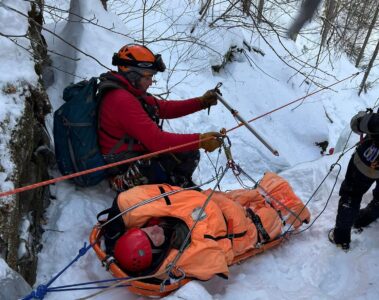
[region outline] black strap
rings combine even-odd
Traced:
[[[107,254],[113,254],[114,245],[120,236],[124,233],[126,228],[121,215],[112,221],[106,225],[102,227],[102,230]],[[100,224],[104,224],[107,221],[112,219],[121,213],[120,212],[117,201],[118,197],[116,196],[113,202],[111,207],[107,209],[100,212],[97,216],[97,218]],[[101,215],[102,216],[106,214],[109,216],[104,220],[100,220]]]
[[[156,106],[151,105],[147,103],[145,97],[141,95],[140,96],[136,96],[144,110],[148,115],[150,118],[152,120],[157,124],[159,128],[161,128],[159,124],[160,119],[159,118],[156,112],[157,109],[159,109],[159,106],[157,100],[153,97],[156,103]]]
[[[171,202],[168,196],[166,195],[165,194],[164,199],[167,205],[171,205]],[[158,187],[161,193],[162,194],[166,193],[165,192],[164,188],[161,186]]]
[[[217,241],[223,239],[230,239],[242,237],[245,235],[246,235],[247,231],[243,231],[245,232],[231,234],[227,234],[223,236],[220,236],[216,237],[206,234],[205,233],[204,238],[211,239]]]
[[[246,211],[249,217],[252,221],[256,227],[258,231],[261,235],[263,239],[262,243],[270,240],[270,237],[267,232],[264,228],[260,218],[251,208],[247,208]],[[258,242],[261,242],[259,235],[258,236]]]
[[[107,209],[106,209],[97,214],[97,219],[100,224],[104,223],[108,220],[100,220],[99,218],[104,215],[107,214],[109,214],[112,209],[112,207]]]

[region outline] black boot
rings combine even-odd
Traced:
[[[379,218],[379,201],[375,199],[373,199],[365,208],[360,210],[357,218],[354,224],[355,229],[356,228],[361,228],[366,227],[377,219]]]
[[[338,247],[345,251],[348,251],[350,248],[350,242],[343,242],[336,240],[335,235],[334,233],[336,229],[334,228],[332,229],[330,229],[328,236],[329,241],[334,244]],[[350,238],[350,235],[349,236]]]

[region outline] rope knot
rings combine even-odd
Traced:
[[[33,292],[33,297],[34,297],[38,299],[43,299],[45,296],[47,292],[48,287],[45,285],[39,285],[36,290],[37,291]]]
[[[88,244],[85,242],[83,248],[82,247],[79,251],[79,257],[85,255],[88,249],[86,245]]]

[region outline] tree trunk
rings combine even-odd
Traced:
[[[355,4],[357,4],[353,1],[350,1],[350,4],[348,10],[347,8],[347,13],[344,27],[343,31],[341,35],[341,40],[344,42],[346,40],[345,38],[348,31],[348,28],[350,24],[351,19],[355,10]]]
[[[258,13],[257,20],[258,24],[262,21],[263,17],[263,16],[264,0],[259,0],[258,9]]]
[[[326,4],[326,7],[323,27],[322,31],[321,46],[324,46],[330,30],[332,24],[335,18],[336,14],[335,15],[336,9],[336,1],[334,0],[328,0]]]
[[[375,49],[372,57],[367,68],[360,86],[360,90],[358,94],[359,96],[364,88],[366,92],[366,82],[369,74],[372,68],[376,58],[379,51],[379,39]]]
[[[297,16],[292,24],[289,28],[287,34],[291,39],[295,41],[301,29],[304,25],[305,23],[310,21],[312,18],[318,7],[321,2],[321,0],[304,0],[299,11]]]
[[[101,0],[101,2],[105,10],[107,11],[107,1],[109,0]]]
[[[378,16],[379,10],[379,6],[377,6],[376,9],[375,13],[369,28],[367,33],[363,44],[357,58],[356,62],[355,67],[358,67],[363,57],[364,53],[366,47],[371,34],[374,27],[376,23]]]
[[[362,29],[362,27],[365,28],[365,22],[364,20],[366,15],[367,7],[367,6],[369,3],[368,1],[364,1],[363,4],[362,12],[359,17],[357,21],[357,26],[355,35],[354,40],[351,45],[351,48],[350,53],[353,54],[355,53],[356,44],[360,33]]]

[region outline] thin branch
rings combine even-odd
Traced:
[[[54,36],[56,37],[63,42],[79,52],[86,56],[91,58],[95,61],[101,66],[109,70],[112,70],[106,66],[93,56],[83,51],[77,47],[68,42],[64,39],[52,31],[44,27],[32,18],[18,10],[11,7],[1,2],[0,1],[0,5],[9,9],[23,16],[33,23],[37,26],[46,31],[50,33]]]

